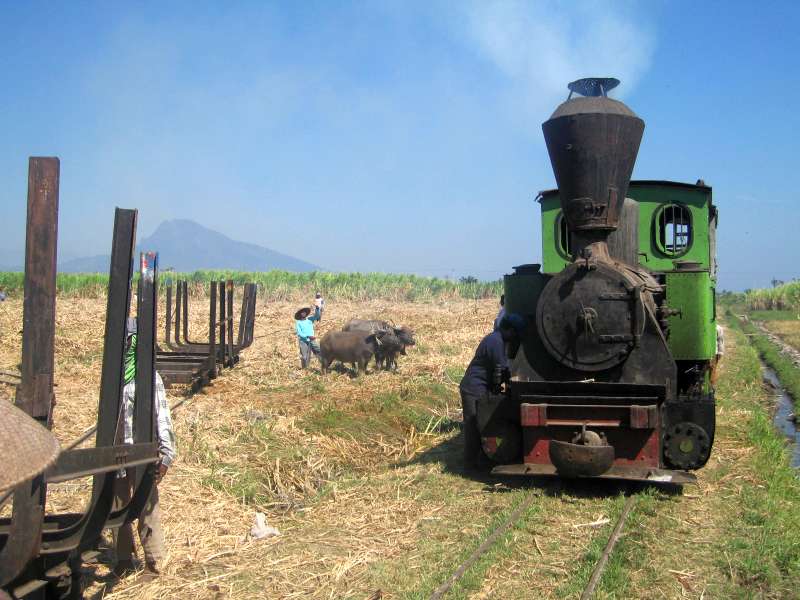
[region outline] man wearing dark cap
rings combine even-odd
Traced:
[[[307,307],[298,310],[295,314],[295,326],[301,358],[301,368],[305,369],[308,367],[312,353],[319,358],[320,354],[320,346],[314,333],[313,321],[320,321],[321,313],[320,309],[317,305],[314,315],[311,317],[311,309]]]
[[[464,455],[466,465],[470,467],[478,466],[481,454],[481,443],[477,423],[476,407],[478,399],[487,396],[492,389],[493,375],[498,368],[505,371],[508,367],[506,352],[506,344],[519,340],[526,326],[525,318],[513,312],[505,315],[500,321],[497,329],[485,337],[478,346],[474,357],[467,368],[460,384],[460,390],[463,411]]]

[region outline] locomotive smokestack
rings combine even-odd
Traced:
[[[563,213],[577,243],[573,248],[577,255],[587,246],[605,241],[611,231],[616,230],[644,129],[644,121],[639,118],[622,102],[608,98],[606,93],[620,83],[616,78],[586,78],[569,83],[570,96],[542,126],[544,135],[559,191]]]

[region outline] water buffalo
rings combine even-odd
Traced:
[[[405,347],[415,345],[414,333],[412,329],[404,326],[396,326],[386,321],[376,320],[352,319],[344,326],[343,331],[360,331],[372,333],[385,332],[388,336],[381,340],[385,344],[378,346],[375,356],[377,369],[384,365],[387,370],[393,366],[396,371],[397,364],[396,359],[398,354],[406,354]]]
[[[396,372],[397,366],[397,358],[398,354],[406,355],[405,345],[398,336],[393,333],[387,333],[380,339],[380,343],[376,349],[375,355],[376,369],[386,368],[387,371],[393,368]]]
[[[333,331],[326,334],[320,342],[322,372],[326,373],[334,360],[352,364],[357,377],[361,371],[366,372],[367,364],[375,353],[381,340],[387,334],[383,332],[370,333],[359,331]]]

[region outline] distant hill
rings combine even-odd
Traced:
[[[110,255],[94,255],[96,256],[77,258],[58,263],[58,269],[60,272],[73,273],[108,273],[110,266]]]
[[[243,271],[266,271],[277,269],[298,272],[321,270],[318,266],[255,244],[234,240],[220,233],[202,226],[190,220],[179,219],[162,222],[153,234],[141,240],[136,251],[153,250],[159,253],[160,268],[172,268],[179,272],[190,272],[201,269],[229,269]],[[59,265],[59,272],[108,272],[110,259],[109,255],[101,255],[65,261]]]

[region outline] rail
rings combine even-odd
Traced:
[[[497,541],[508,530],[523,516],[537,497],[532,495],[520,503],[505,520],[494,529],[489,535],[470,555],[430,596],[430,600],[441,600],[467,572]],[[591,575],[581,595],[580,600],[588,600],[593,597],[596,589],[601,580],[606,567],[615,547],[621,536],[627,519],[636,501],[636,494],[630,494],[626,499],[624,506],[614,526],[604,549],[594,567]]]

